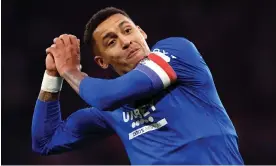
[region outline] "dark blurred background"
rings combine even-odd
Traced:
[[[31,124],[33,109],[39,92],[44,71],[45,49],[51,45],[53,39],[63,33],[71,33],[82,39],[83,31],[86,23],[97,10],[109,6],[113,6],[124,9],[148,34],[148,42],[150,46],[162,38],[173,36],[183,36],[194,42],[210,67],[220,96],[234,124],[239,135],[240,150],[246,164],[276,164],[276,122],[275,118],[276,112],[275,106],[276,78],[276,50],[275,46],[276,32],[276,1],[229,1],[203,0],[137,1],[114,1],[54,0],[2,0],[2,53],[2,109],[1,113],[2,133],[2,164],[121,164],[130,164],[119,138],[115,135],[104,140],[93,142],[82,149],[76,151],[48,157],[42,157],[32,152],[31,147]],[[65,82],[61,96],[61,106],[64,119],[76,110],[86,105]],[[83,70],[93,77],[111,77],[111,72],[100,70],[94,63],[88,49],[82,48],[82,58]]]

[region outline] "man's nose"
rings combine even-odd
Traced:
[[[123,50],[127,49],[130,45],[131,44],[131,40],[127,39],[129,38],[123,37],[121,39],[122,44],[122,48]]]

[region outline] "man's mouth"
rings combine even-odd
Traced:
[[[134,50],[130,51],[127,57],[127,59],[129,59],[133,57],[134,55],[135,57],[135,54],[141,49],[132,49]]]

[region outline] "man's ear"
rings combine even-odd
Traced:
[[[108,66],[108,62],[107,64],[104,59],[102,59],[104,58],[100,56],[96,56],[95,55],[94,60],[101,68],[106,69],[107,69],[109,65]]]
[[[146,41],[147,38],[147,35],[138,25],[137,27],[138,29]]]

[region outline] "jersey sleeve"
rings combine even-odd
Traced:
[[[89,139],[90,141],[94,139],[105,137],[109,135],[113,134],[113,130],[106,124],[99,110],[95,108],[89,108],[81,109],[71,114],[67,119],[63,120],[61,118],[60,105],[58,101],[46,102],[41,101],[37,100],[33,117],[32,124],[32,147],[34,151],[42,155],[47,155],[60,153],[73,150],[80,147]]]
[[[153,54],[151,54],[144,59],[132,70],[126,74],[115,79],[109,79],[111,80],[94,78],[90,77],[86,77],[81,81],[79,89],[80,89],[80,95],[84,101],[90,105],[104,111],[111,111],[125,104],[129,104],[131,102],[152,96],[159,92],[170,85],[176,81],[176,75],[173,69],[165,60],[158,56]]]
[[[209,70],[204,60],[197,49],[193,43],[188,40],[184,38],[178,37],[170,37],[172,38],[167,38],[156,43],[152,48],[152,52],[153,52],[161,57],[169,63],[176,73],[177,77],[177,81],[181,83],[182,85],[191,86],[199,86],[204,85],[209,76]]]

